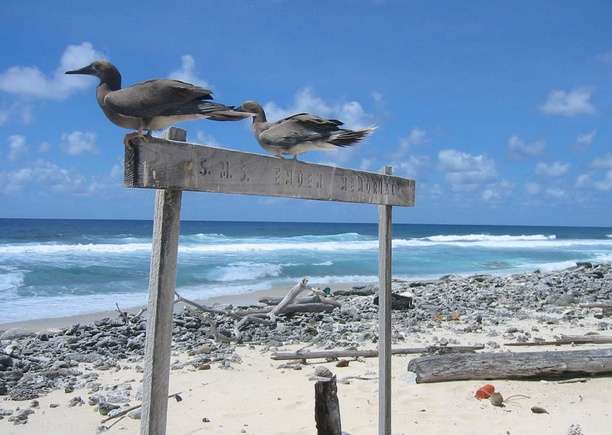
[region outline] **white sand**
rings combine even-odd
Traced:
[[[532,399],[520,399],[505,408],[495,408],[487,401],[478,401],[473,397],[474,391],[486,382],[468,381],[416,385],[410,382],[406,367],[411,356],[393,357],[393,434],[460,435],[464,434],[565,435],[571,424],[581,424],[584,435],[612,435],[612,378],[590,379],[587,383],[559,384],[555,382],[491,381],[505,397],[515,394],[529,395]],[[243,360],[243,364],[233,364],[232,369],[221,369],[214,363],[211,370],[199,371],[189,368],[171,371],[170,392],[182,392],[183,402],[169,401],[168,435],[204,434],[291,434],[314,435],[314,384],[309,379],[319,361],[298,370],[276,368],[284,362],[273,361],[259,350],[241,346],[238,351]],[[57,391],[39,399],[41,406],[25,425],[15,426],[5,420],[0,422],[0,434],[53,434],[72,435],[93,434],[103,418],[88,405],[67,408],[67,404],[72,397],[79,395],[87,402],[88,392],[78,390],[69,394]],[[354,435],[377,434],[377,380],[351,380],[349,385],[339,383],[338,390],[344,431]],[[340,379],[349,376],[376,377],[377,359],[371,358],[361,361],[352,361],[348,368],[336,368],[334,363],[325,363]],[[100,383],[111,385],[131,380],[135,390],[143,375],[131,369],[114,372],[100,372]],[[140,422],[126,418],[105,433],[116,434],[138,434]],[[539,325],[541,335],[551,339],[553,334],[570,332],[567,327]],[[473,334],[457,336],[463,344],[492,340]],[[431,333],[441,337],[452,337],[451,321]],[[570,331],[577,335],[593,330],[594,321]],[[29,402],[6,402],[0,403],[1,409],[28,406]],[[550,415],[535,415],[529,410],[534,404],[549,410]],[[513,325],[529,329],[534,322],[514,322]],[[172,360],[188,361],[192,357],[177,355]],[[409,346],[424,344],[416,340],[404,345]],[[49,409],[51,402],[60,404],[59,408]],[[210,419],[209,424],[202,421],[203,417]],[[502,342],[503,338],[497,336],[496,341]],[[579,346],[584,349],[592,346]]]

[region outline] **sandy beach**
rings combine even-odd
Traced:
[[[251,342],[218,345],[208,339],[203,349],[177,341],[172,358],[170,393],[179,393],[183,401],[169,400],[168,434],[314,434],[314,368],[322,364],[336,374],[343,428],[349,434],[377,434],[377,358],[350,359],[348,367],[336,367],[336,361],[313,360],[305,364],[271,360],[270,355],[273,350],[296,350],[310,344],[310,348],[346,347],[340,326],[353,314],[343,307],[328,316],[340,315],[339,324],[324,323],[318,335],[321,340],[294,340],[286,329],[302,321],[295,319],[281,327],[281,323],[265,337],[252,333]],[[500,380],[490,381],[503,396],[524,395],[509,401],[505,407],[494,407],[486,400],[476,400],[473,393],[486,381],[458,381],[419,385],[407,370],[408,362],[419,355],[393,356],[393,434],[583,434],[587,435],[610,434],[612,377],[598,377],[575,383],[560,383],[555,380],[514,381]],[[394,347],[420,347],[435,344],[485,345],[487,351],[573,350],[606,347],[594,345],[522,348],[506,347],[503,343],[523,341],[525,336],[551,340],[562,335],[605,334],[609,322],[596,311],[578,308],[577,301],[612,291],[608,265],[598,287],[588,286],[583,294],[565,302],[550,299],[540,307],[520,307],[513,316],[499,316],[499,309],[515,303],[496,294],[498,305],[490,312],[483,312],[482,327],[474,328],[474,313],[465,312],[455,321],[437,319],[417,322],[412,329],[406,327],[405,312],[394,313]],[[142,360],[135,352],[104,367],[96,362],[80,362],[75,368],[83,373],[71,389],[55,388],[35,399],[39,405],[32,407],[32,399],[17,401],[4,397],[0,405],[4,419],[0,423],[1,432],[8,434],[77,434],[96,433],[100,426],[110,426],[115,420],[105,423],[97,402],[101,396],[119,410],[138,403],[142,378]],[[414,318],[426,313],[428,298],[439,297],[425,288],[458,288],[468,283],[505,282],[514,284],[527,280],[564,283],[570,288],[590,274],[589,269],[559,273],[517,275],[510,278],[452,278],[413,287],[416,308],[407,312]],[[138,433],[140,421],[126,416],[105,433]],[[364,310],[344,326],[369,325],[375,316],[375,306]],[[23,408],[34,411],[23,425],[13,425],[6,410],[18,414]],[[371,297],[363,296],[339,300],[370,307]],[[370,338],[359,343],[359,349],[373,349],[376,345]],[[545,407],[549,414],[533,414],[531,406]],[[478,290],[471,293],[471,304],[477,304]],[[328,315],[314,314],[307,318],[324,320]],[[225,352],[223,358],[215,359],[216,352]],[[19,343],[4,340],[2,346]],[[440,299],[439,310],[447,305]],[[183,333],[175,331],[175,340]]]

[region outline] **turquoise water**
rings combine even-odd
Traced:
[[[0,322],[69,315],[114,308],[115,301],[124,306],[134,306],[146,302],[152,222],[146,221],[53,220],[0,219]],[[339,282],[375,281],[377,272],[377,226],[373,224],[226,222],[201,222],[185,221],[181,225],[177,286],[186,297],[203,297],[260,290],[294,281],[307,275],[314,284],[329,285]],[[399,225],[393,227],[394,251],[394,276],[408,278],[434,277],[450,273],[468,274],[477,272],[508,273],[537,269],[557,269],[573,265],[575,261],[612,261],[612,228],[436,225]]]

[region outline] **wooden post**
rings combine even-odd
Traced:
[[[148,316],[146,336],[141,435],[165,435],[166,429],[170,359],[172,332],[172,320],[173,304],[176,281],[176,273],[181,201],[182,195],[181,190],[157,190],[156,195],[149,284]],[[170,140],[186,141],[186,131],[181,129],[170,128],[165,137]]]
[[[391,290],[392,270],[392,205],[379,205],[379,212],[379,329],[378,345],[379,363],[379,378],[378,382],[379,390],[379,435],[391,435],[391,358],[392,354],[391,347],[391,325],[392,297]],[[384,172],[387,176],[392,174],[391,166],[385,166]]]
[[[333,375],[326,380],[320,380],[315,383],[315,418],[317,430],[317,435],[342,435],[339,402],[337,394],[337,389],[336,376]]]

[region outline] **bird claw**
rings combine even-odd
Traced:
[[[152,137],[149,130],[146,134],[141,131],[135,131],[137,132],[133,132],[126,135],[125,139],[128,143],[132,143],[136,144],[140,142],[143,142]]]

